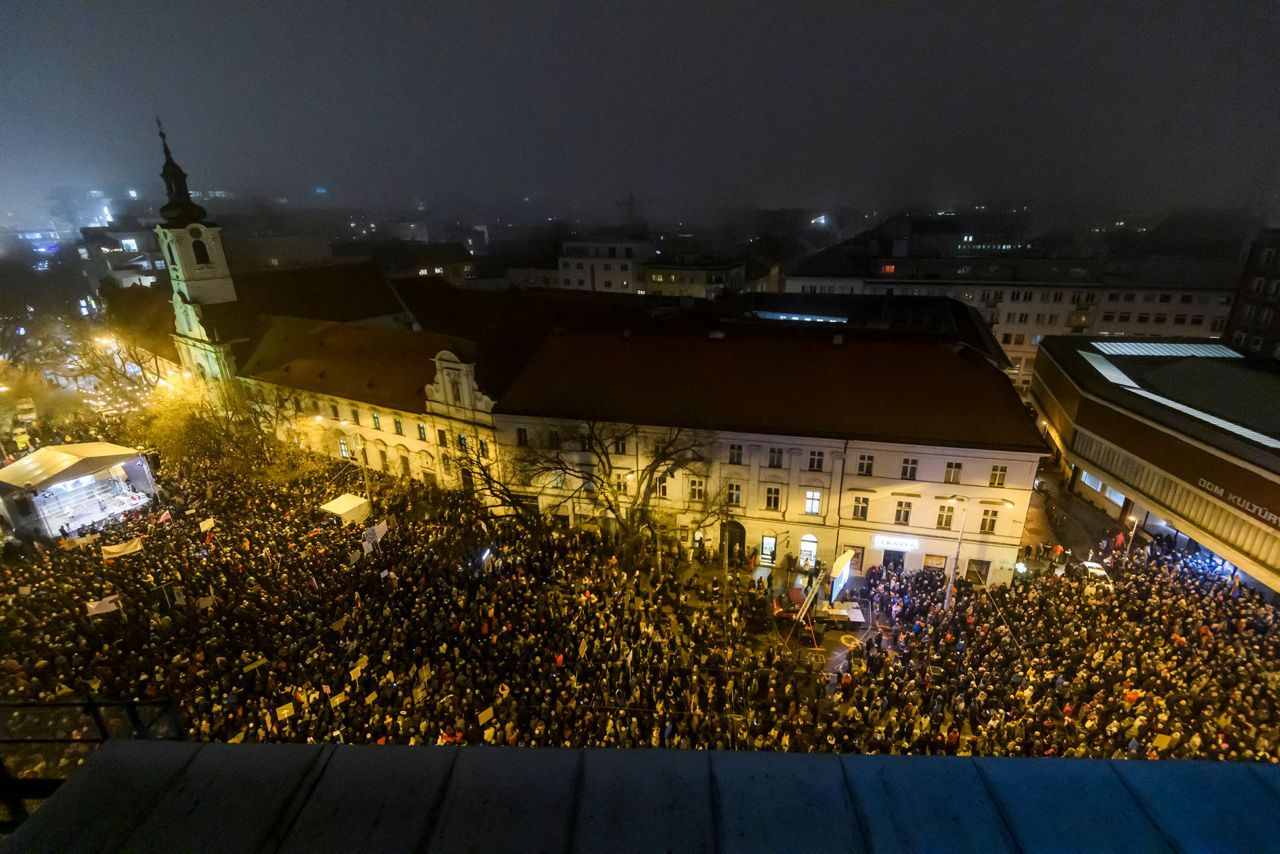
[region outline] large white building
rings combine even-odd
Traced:
[[[653,244],[644,240],[616,239],[568,241],[563,244],[560,258],[558,287],[565,289],[596,292],[635,293],[638,287],[644,289],[639,279],[639,267],[653,252]]]
[[[829,563],[848,552],[858,568],[889,561],[911,568],[957,566],[994,582],[1007,578],[1015,564],[1043,441],[992,357],[994,343],[968,340],[954,323],[920,329],[870,331],[693,313],[647,321],[634,302],[578,297],[606,313],[558,310],[568,320],[542,323],[529,305],[488,318],[426,309],[415,311],[365,265],[345,265],[232,275],[222,251],[219,231],[185,193],[185,178],[166,150],[165,176],[171,199],[157,232],[173,279],[173,338],[181,364],[215,390],[239,386],[271,412],[270,426],[290,442],[392,474],[474,489],[489,500],[538,510],[569,524],[644,531],[667,543],[694,549],[699,541],[769,563],[787,556]],[[469,294],[467,299],[494,301],[503,295]]]

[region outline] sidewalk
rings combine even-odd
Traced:
[[[1042,489],[1033,491],[1022,543],[1036,545],[1042,542],[1059,543],[1079,560],[1087,559],[1091,550],[1096,550],[1099,540],[1112,535],[1122,528],[1122,523],[1110,518],[1102,511],[1080,498],[1065,491],[1065,484],[1055,467],[1046,466],[1037,473]]]

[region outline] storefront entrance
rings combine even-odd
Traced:
[[[745,528],[741,523],[734,521],[728,521],[722,524],[722,548],[726,549],[730,559],[745,560]]]
[[[770,566],[774,564],[776,558],[777,538],[775,535],[767,534],[762,536],[760,551],[760,564]]]
[[[883,566],[888,567],[903,568],[905,561],[905,553],[901,551],[891,550],[885,550],[883,553]]]

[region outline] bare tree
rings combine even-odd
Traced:
[[[669,529],[677,511],[676,505],[667,503],[668,484],[679,472],[707,481],[709,473],[708,454],[712,439],[708,433],[682,428],[653,428],[599,421],[549,423],[534,446],[517,449],[521,465],[532,483],[555,494],[560,504],[584,502],[604,511],[622,541],[640,547],[646,531]]]
[[[546,523],[540,510],[530,471],[523,456],[507,454],[474,436],[469,436],[443,453],[446,466],[455,467],[462,475],[463,482],[479,496],[508,511],[529,533],[541,536],[546,530]]]

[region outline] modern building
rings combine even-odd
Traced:
[[[648,240],[618,239],[567,241],[563,244],[558,264],[560,275],[559,287],[581,291],[635,293],[639,286],[639,265],[650,257],[654,247]]]
[[[925,234],[901,238],[872,231],[801,260],[788,274],[784,290],[791,293],[919,295],[948,296],[979,309],[1010,358],[1009,378],[1022,393],[1029,391],[1038,344],[1045,336],[1073,334],[1137,337],[1220,337],[1224,334],[1247,245],[1248,224],[1208,222],[1201,227],[1210,237],[1190,235],[1182,217],[1171,217],[1162,229],[1120,240],[1096,257],[1042,257],[1032,239],[1001,237],[999,241],[955,231],[942,216],[943,224]]]
[[[1280,590],[1280,397],[1280,362],[1245,357],[1216,340],[1134,339],[1084,336],[1045,338],[1036,365],[1031,397],[1042,414],[1041,426],[1057,451],[1068,488],[1105,511],[1122,528],[1193,541],[1218,556],[1225,572],[1234,568],[1272,590]]]
[[[82,242],[77,247],[85,275],[91,287],[95,290],[105,282],[124,288],[140,286],[149,287],[158,283],[163,286],[167,283],[166,266],[156,236],[152,230],[136,221],[121,221],[108,226],[81,227]]]
[[[465,286],[476,278],[475,258],[463,245],[456,243],[429,243],[405,241],[382,241],[362,240],[358,241],[340,241],[333,244],[334,257],[372,259],[386,276],[438,276],[457,286]]]
[[[688,258],[656,256],[642,265],[641,280],[635,289],[637,294],[689,297],[708,299],[743,291],[745,283],[745,265],[742,260],[705,257]]]
[[[1252,249],[1242,277],[1231,316],[1224,337],[1234,346],[1245,352],[1280,359],[1280,230],[1270,229],[1260,234]]]

